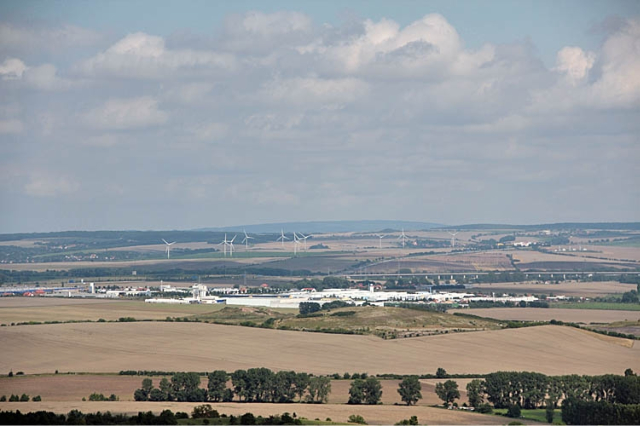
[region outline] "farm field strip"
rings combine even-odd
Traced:
[[[640,304],[634,303],[620,303],[598,302],[580,302],[578,303],[555,303],[550,306],[555,307],[561,307],[565,309],[590,310],[608,310],[627,311],[631,311],[640,312]]]
[[[194,323],[136,322],[132,323],[93,323],[8,327],[0,327],[0,340],[4,345],[3,356],[0,360],[0,371],[23,371],[28,374],[75,371],[82,372],[108,372],[149,369],[171,371],[182,368],[197,372],[218,369],[230,371],[255,367],[265,367],[275,370],[292,370],[320,374],[366,371],[370,374],[422,374],[442,367],[453,373],[487,373],[500,370],[521,371],[536,371],[552,375],[622,373],[627,367],[640,371],[640,344],[629,348],[597,338],[596,334],[562,326],[547,326],[387,340],[372,336],[341,335],[276,330]]]
[[[553,319],[566,322],[571,322],[588,324],[593,323],[610,323],[618,321],[634,321],[640,319],[640,312],[613,310],[586,310],[553,308],[488,308],[484,309],[466,309],[456,310],[457,312],[473,314],[482,317],[503,320],[536,321],[549,321]]]
[[[612,281],[594,282],[583,282],[565,281],[558,284],[551,284],[526,282],[522,283],[515,282],[509,283],[477,284],[473,284],[472,291],[496,292],[515,293],[521,294],[525,293],[536,294],[548,294],[572,296],[584,296],[588,297],[601,296],[614,293],[623,293],[635,289],[635,285],[621,283]]]
[[[48,298],[5,297],[0,299],[0,324],[35,321],[41,322],[50,321],[83,321],[88,320],[95,321],[99,319],[116,320],[122,317],[132,317],[139,320],[146,319],[154,319],[159,320],[168,317],[181,317],[209,313],[223,308],[219,305],[188,305],[150,304],[143,301],[98,299]]]

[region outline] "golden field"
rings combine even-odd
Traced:
[[[87,323],[0,327],[0,341],[3,345],[3,355],[0,360],[0,371],[23,371],[27,374],[61,372],[116,372],[123,370],[206,371],[217,369],[230,371],[255,367],[265,367],[275,370],[292,370],[318,374],[353,372],[412,374],[433,373],[440,366],[452,373],[486,373],[503,370],[518,371],[536,371],[551,375],[621,373],[627,368],[640,370],[640,346],[624,339],[607,340],[596,334],[568,327],[550,326],[450,334],[391,340],[383,340],[375,336],[340,335],[194,323],[136,322],[132,323]]]
[[[595,323],[611,323],[619,321],[635,321],[640,320],[640,311],[593,310],[549,308],[545,309],[537,308],[491,308],[487,309],[470,309],[458,310],[458,312],[466,313],[476,315],[482,317],[503,320],[536,321],[549,321],[553,319],[566,322],[571,322],[588,324]]]

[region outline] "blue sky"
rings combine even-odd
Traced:
[[[637,166],[640,155],[640,1],[354,1],[350,2],[314,1],[3,1],[0,10],[0,233],[76,229],[184,229],[287,221],[381,219],[414,220],[454,224],[485,222],[534,223],[564,221],[640,221],[640,189]]]
[[[542,0],[460,1],[443,0],[437,1],[325,1],[270,1],[248,0],[224,1],[195,0],[187,1],[139,1],[117,0],[91,2],[74,0],[41,0],[37,1],[5,1],[0,7],[4,15],[16,20],[38,20],[78,25],[109,33],[126,33],[136,30],[165,36],[184,31],[205,34],[216,32],[226,16],[256,10],[271,13],[283,10],[299,11],[308,15],[319,25],[326,23],[337,25],[347,20],[390,18],[404,26],[421,16],[431,13],[441,13],[457,29],[469,47],[477,47],[484,43],[505,43],[530,38],[546,63],[552,64],[557,51],[565,45],[578,45],[592,50],[602,41],[602,34],[591,29],[608,16],[631,16],[640,14],[640,2],[633,0],[570,0],[546,1]]]

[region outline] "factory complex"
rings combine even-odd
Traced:
[[[304,302],[314,302],[321,305],[335,301],[341,301],[359,305],[366,303],[383,307],[386,303],[415,302],[441,304],[453,304],[464,307],[470,302],[480,301],[507,302],[513,303],[538,301],[536,296],[519,296],[497,295],[486,296],[463,292],[442,292],[420,291],[415,292],[397,291],[375,291],[374,286],[370,285],[369,290],[355,289],[327,289],[320,291],[311,288],[276,294],[244,294],[234,289],[213,289],[209,291],[205,285],[195,283],[191,288],[191,297],[173,298],[165,298],[159,297],[146,299],[145,302],[152,303],[191,304],[195,303],[208,304],[214,304],[223,303],[227,305],[234,305],[275,308],[291,308],[296,309]]]

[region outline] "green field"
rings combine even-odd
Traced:
[[[597,302],[585,302],[581,303],[552,303],[550,307],[552,308],[567,309],[581,309],[604,310],[617,310],[636,311],[640,311],[640,304],[630,303],[619,303]]]
[[[546,409],[522,409],[521,412],[522,419],[528,420],[539,421],[537,422],[547,423],[546,416]],[[565,424],[562,422],[561,409],[554,409],[554,423],[558,423]],[[494,414],[504,415],[507,411],[507,409],[494,409]],[[508,417],[504,417],[505,419],[509,419]]]

